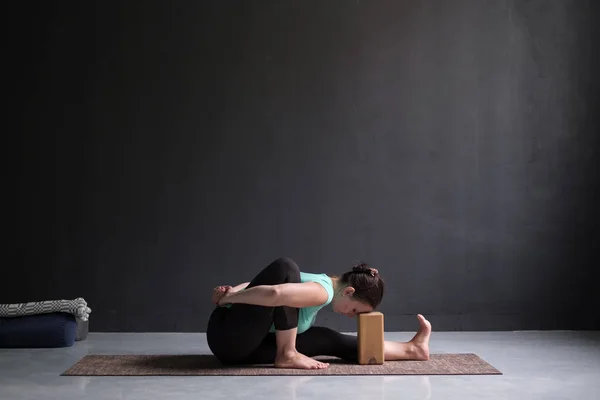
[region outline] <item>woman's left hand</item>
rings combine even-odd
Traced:
[[[232,289],[232,286],[226,285],[224,286],[220,286],[216,287],[213,289],[212,300],[213,303],[218,305],[220,300],[224,297],[227,292]]]

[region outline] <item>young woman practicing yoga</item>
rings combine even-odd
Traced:
[[[357,336],[344,334],[325,327],[313,326],[318,311],[330,303],[334,312],[350,317],[375,310],[382,300],[384,289],[384,283],[377,270],[366,264],[360,264],[339,277],[302,272],[290,258],[280,258],[265,267],[252,281],[235,286],[220,286],[214,289],[212,299],[217,306],[209,319],[207,330],[207,340],[212,353],[224,364],[272,364],[281,368],[319,369],[328,367],[327,363],[320,362],[312,358],[316,356],[333,356],[351,362],[357,362]],[[427,360],[429,356],[429,341],[432,325],[419,313],[418,318],[420,329],[410,342],[398,342],[384,341],[385,360]]]

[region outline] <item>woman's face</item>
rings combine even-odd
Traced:
[[[359,314],[364,313],[372,312],[374,308],[369,305],[359,301],[353,299],[352,295],[354,292],[354,288],[346,288],[343,293],[338,296],[337,299],[334,299],[332,306],[334,312],[347,316],[351,318]]]

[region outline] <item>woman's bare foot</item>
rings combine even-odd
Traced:
[[[417,318],[419,322],[420,326],[419,330],[413,338],[409,343],[412,344],[411,352],[414,352],[414,358],[417,360],[428,360],[430,355],[429,352],[429,342],[431,334],[432,327],[430,322],[422,315],[418,314]]]
[[[275,367],[280,368],[303,369],[324,369],[328,368],[329,364],[327,363],[320,362],[312,358],[306,356],[296,351],[292,351],[278,354],[275,360]]]

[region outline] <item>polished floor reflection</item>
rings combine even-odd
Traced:
[[[471,352],[476,353],[505,374],[501,376],[307,376],[235,377],[62,377],[61,373],[86,354],[164,354],[209,353],[204,334],[108,334],[92,333],[87,340],[67,349],[11,350],[0,350],[0,400],[41,399],[87,399],[92,400],[111,399],[256,399],[259,395],[269,399],[367,399],[371,400],[454,399],[551,399],[600,398],[600,332],[434,332],[431,342],[432,353]],[[413,333],[386,333],[387,340],[409,340]]]

